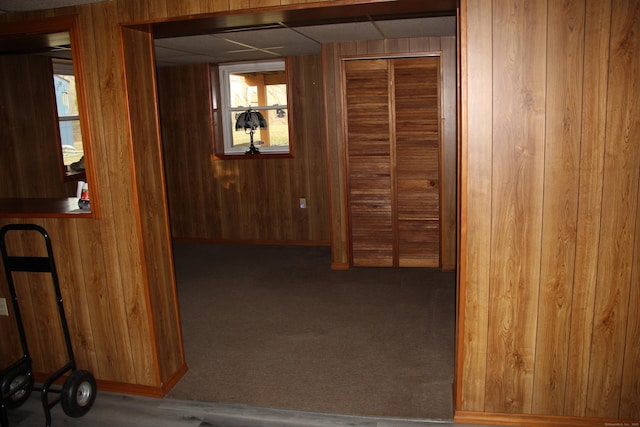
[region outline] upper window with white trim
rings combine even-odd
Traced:
[[[257,152],[261,154],[290,154],[288,97],[286,65],[284,60],[219,65],[219,71],[221,90],[221,112],[225,155],[245,154],[249,152],[252,138]],[[238,118],[249,110],[261,113],[264,119],[255,129],[247,129],[236,125]]]
[[[83,141],[80,123],[76,85],[76,79],[74,73],[72,61],[58,60],[53,60],[53,76],[57,113],[58,118],[63,165],[68,174],[72,173],[84,172],[84,152]]]

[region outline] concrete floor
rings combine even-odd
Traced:
[[[69,418],[58,404],[52,410],[52,427],[65,426],[104,427],[275,427],[347,427],[465,427],[470,425],[434,420],[413,420],[363,417],[316,413],[203,402],[150,398],[102,392],[98,392],[95,403],[88,413],[78,418]],[[34,392],[29,400],[20,407],[9,411],[9,427],[45,427],[45,419],[38,392]]]

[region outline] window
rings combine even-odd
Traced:
[[[249,131],[241,130],[235,130],[236,121],[240,114],[250,109],[259,112],[264,116],[267,128],[257,128],[253,136],[254,145],[258,148],[261,154],[290,154],[289,123],[289,115],[287,93],[287,77],[284,59],[279,61],[258,62],[224,65],[219,66],[221,89],[221,107],[224,147],[224,155],[231,155],[245,154],[249,148],[251,135]]]
[[[66,170],[68,175],[71,174],[84,172],[84,151],[80,123],[75,78],[71,61],[53,60],[53,78],[60,135],[63,164]]]

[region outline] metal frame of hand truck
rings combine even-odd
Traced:
[[[66,346],[68,362],[48,377],[40,387],[42,404],[47,427],[51,427],[51,408],[60,403],[67,416],[76,417],[84,415],[92,406],[96,396],[96,381],[90,372],[77,369],[67,322],[64,310],[62,297],[50,239],[48,234],[44,228],[35,224],[10,224],[0,228],[0,248],[21,345],[23,356],[8,367],[0,372],[0,423],[2,427],[9,427],[7,410],[20,406],[28,399],[35,388],[32,367],[32,359],[29,353],[26,334],[21,315],[12,272],[27,272],[50,273],[54,288],[58,312]],[[10,231],[40,232],[46,244],[47,256],[11,256],[7,254],[5,236]],[[66,373],[70,373],[60,388],[52,388],[55,382],[63,377]],[[59,394],[54,399],[49,399],[49,392]]]

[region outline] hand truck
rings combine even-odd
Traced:
[[[95,379],[91,373],[85,370],[77,370],[67,323],[49,235],[43,227],[33,224],[10,224],[0,228],[0,249],[19,335],[23,356],[0,372],[0,427],[9,427],[9,423],[7,410],[17,408],[27,401],[35,388],[32,367],[32,359],[29,354],[24,326],[21,318],[20,309],[13,278],[13,272],[28,272],[51,273],[60,320],[68,356],[68,362],[47,378],[39,389],[47,427],[51,427],[51,408],[60,403],[65,414],[71,417],[80,417],[88,412],[95,400],[97,390]],[[7,254],[5,236],[10,231],[36,232],[41,234],[46,246],[47,256],[11,256]],[[62,387],[53,387],[55,382],[67,373],[71,373],[64,381]],[[57,394],[55,398],[49,399],[49,393]]]

